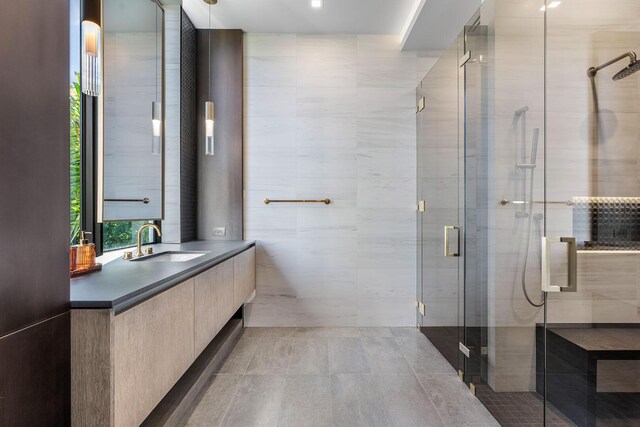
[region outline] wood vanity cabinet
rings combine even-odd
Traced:
[[[118,314],[112,309],[72,309],[72,425],[77,426],[95,426],[124,427],[140,425],[252,293],[255,289],[255,248],[253,247]]]

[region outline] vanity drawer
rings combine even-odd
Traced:
[[[236,311],[253,292],[256,288],[255,255],[255,247],[252,247],[233,258],[234,264],[234,294],[233,305]]]
[[[114,317],[114,348],[113,352],[114,370],[114,422],[117,427],[136,426],[143,421],[188,368],[195,359],[194,350],[194,279],[192,278]]]
[[[214,267],[195,277],[195,355],[199,355],[228,321],[235,311],[233,307],[234,297],[234,260],[230,259]]]

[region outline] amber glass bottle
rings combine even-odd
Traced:
[[[91,270],[96,266],[96,258],[95,245],[88,240],[85,236],[92,233],[82,231],[80,243],[71,247],[70,250],[70,271],[72,276]]]

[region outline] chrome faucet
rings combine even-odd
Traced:
[[[160,229],[157,225],[149,223],[146,223],[141,226],[138,231],[137,238],[137,252],[136,256],[139,257],[144,256],[144,255],[141,248],[142,238],[142,233],[145,229],[150,227],[155,229],[158,234],[158,236],[162,236],[161,230]]]

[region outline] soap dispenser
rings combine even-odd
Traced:
[[[71,246],[70,251],[70,274],[72,278],[78,275],[101,270],[102,265],[96,263],[95,243],[90,243],[86,236],[93,233],[82,231],[81,234],[80,244]]]

